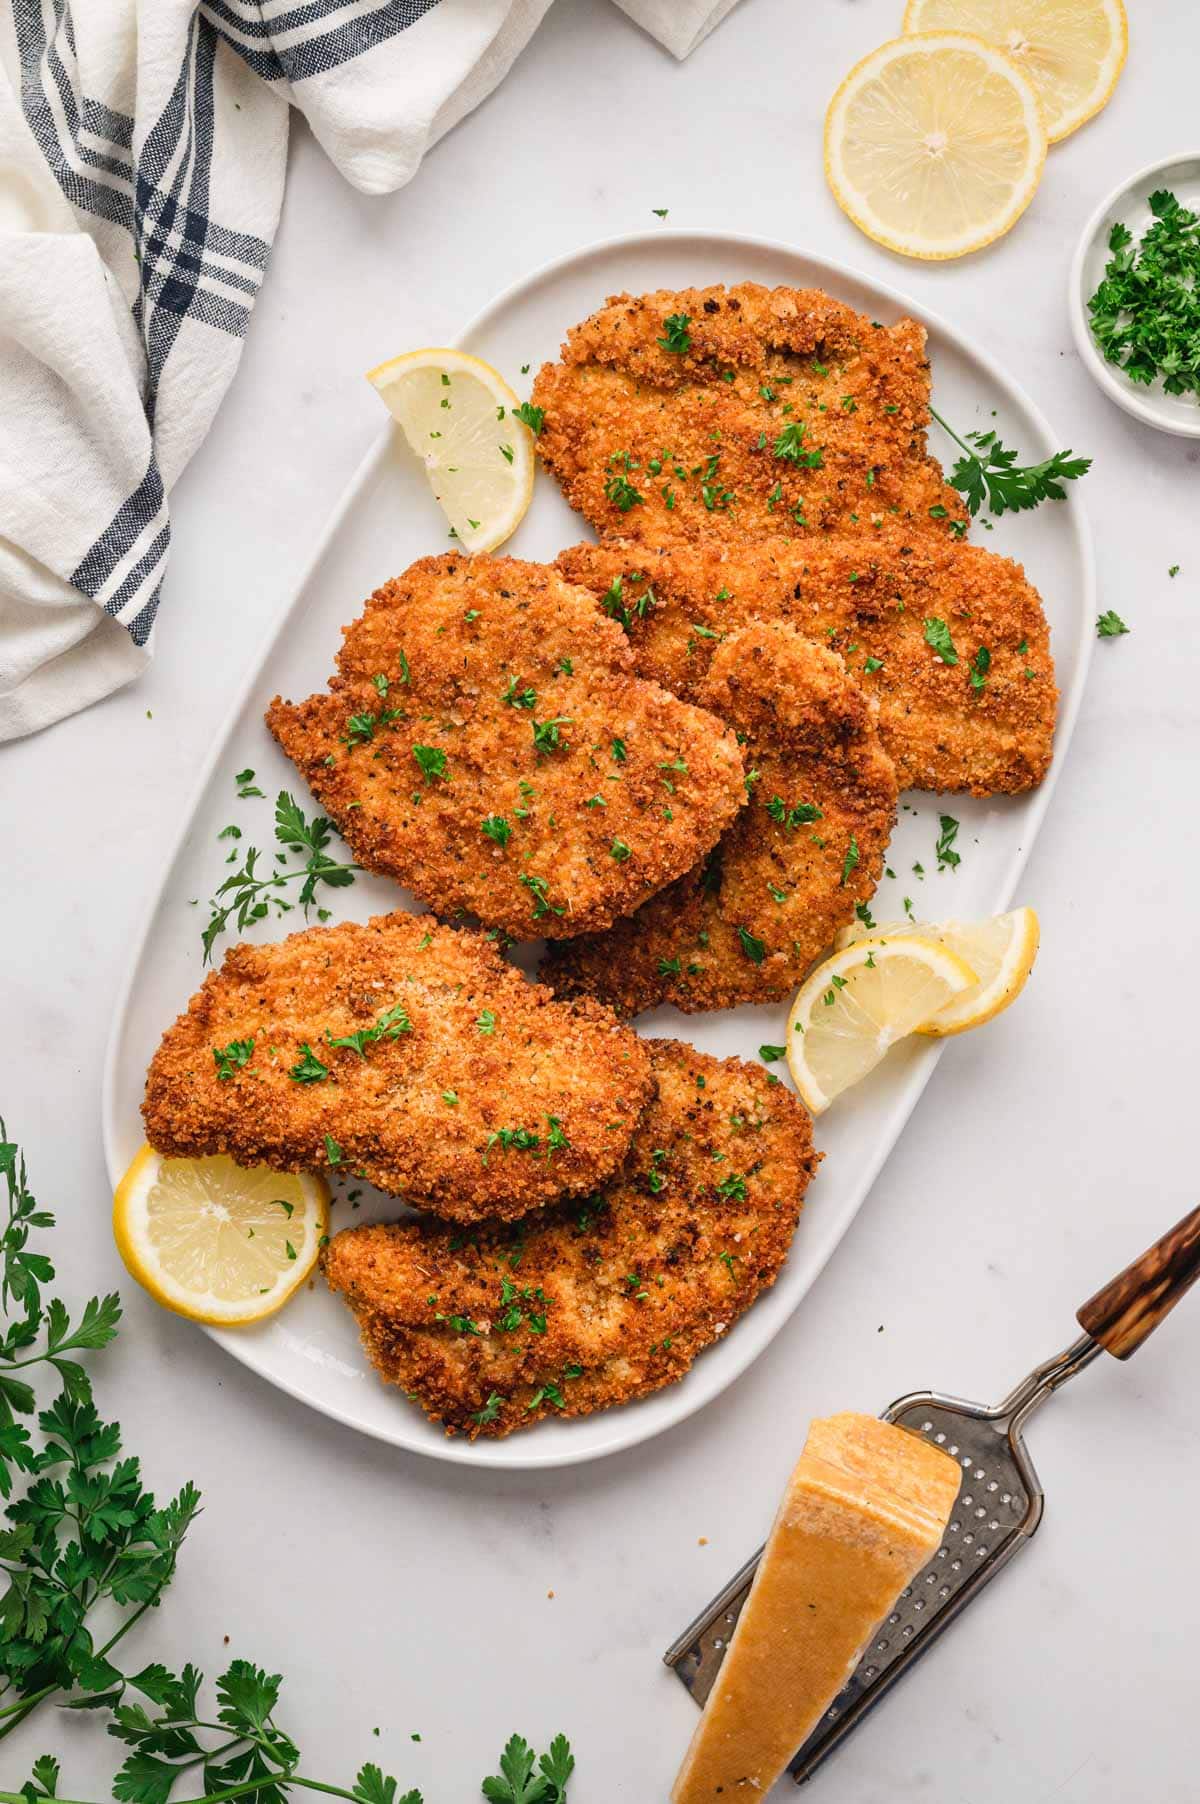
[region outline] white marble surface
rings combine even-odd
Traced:
[[[814,5],[750,0],[681,68],[602,0],[561,0],[502,90],[435,152],[410,189],[385,201],[355,196],[297,129],[282,231],[237,384],[175,498],[175,549],[155,669],[137,688],[5,754],[3,1110],[28,1151],[35,1190],[60,1214],[55,1253],[68,1291],[123,1283],[127,1329],[102,1366],[101,1390],[161,1491],[193,1475],[207,1497],[168,1606],[138,1633],[136,1655],[218,1665],[238,1651],[288,1675],[284,1721],[305,1743],[308,1770],[335,1778],[374,1756],[436,1804],[470,1799],[508,1732],[571,1734],[580,1759],[576,1804],[663,1798],[695,1713],[657,1655],[757,1541],[812,1413],[882,1403],[925,1383],[988,1396],[1071,1336],[1075,1304],[1195,1200],[1190,1128],[1198,993],[1185,908],[1196,857],[1200,448],[1141,429],[1091,388],[1070,346],[1063,287],[1074,238],[1095,202],[1128,170],[1189,145],[1200,25],[1164,0],[1134,5],[1132,58],[1108,111],[1052,156],[1039,196],[1014,233],[985,255],[946,268],[901,263],[861,239],[826,195],[818,147],[824,101],[848,66],[896,28],[900,0]],[[1132,636],[1099,646],[1081,724],[1024,888],[1044,922],[1038,974],[1017,1011],[947,1055],[867,1205],[806,1304],[750,1373],[705,1412],[657,1443],[581,1470],[501,1480],[408,1457],[358,1438],[268,1389],[124,1284],[110,1237],[97,1118],[98,1077],[120,966],[198,766],[236,685],[378,419],[361,370],[404,346],[447,338],[496,291],[538,263],[598,237],[652,225],[651,207],[669,206],[671,223],[784,236],[892,280],[982,338],[1095,468],[1086,484],[1106,606],[1124,614]],[[1191,1302],[1129,1368],[1104,1360],[1047,1409],[1030,1434],[1049,1504],[1035,1545],[818,1779],[828,1803],[1190,1804],[1197,1794],[1194,1732],[1200,1301]],[[0,1750],[0,1790],[19,1782],[42,1747],[62,1749],[68,1795],[100,1797],[119,1750],[89,1720],[43,1716]]]

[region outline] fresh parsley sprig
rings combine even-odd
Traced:
[[[0,1601],[0,1740],[9,1734],[45,1699],[77,1689],[97,1690],[112,1668],[106,1657],[169,1586],[183,1540],[199,1506],[199,1492],[189,1483],[162,1509],[142,1486],[138,1459],[121,1457],[120,1426],[102,1421],[93,1402],[90,1379],[75,1354],[103,1349],[116,1335],[121,1309],[117,1295],[90,1297],[76,1321],[58,1296],[43,1301],[43,1288],[55,1278],[52,1260],[29,1246],[30,1232],[54,1226],[54,1214],[38,1207],[30,1192],[24,1160],[0,1122],[0,1168],[7,1196],[7,1219],[0,1247],[0,1494],[9,1501],[0,1535],[0,1570],[8,1581]],[[39,1410],[35,1379],[53,1372],[62,1389],[50,1405]],[[99,1609],[112,1632],[99,1648],[89,1625]],[[23,1419],[35,1416],[38,1441]]]
[[[244,1659],[235,1659],[215,1683],[215,1712],[201,1709],[202,1673],[190,1663],[177,1673],[154,1661],[131,1674],[109,1657],[142,1616],[160,1601],[173,1576],[182,1542],[199,1509],[200,1495],[190,1482],[161,1510],[141,1485],[137,1458],[122,1458],[120,1428],[100,1420],[88,1375],[72,1354],[103,1349],[117,1333],[121,1305],[116,1295],[90,1298],[74,1326],[65,1303],[42,1292],[55,1276],[52,1260],[29,1246],[30,1233],[54,1227],[54,1215],[38,1206],[29,1189],[24,1159],[0,1120],[0,1161],[8,1207],[0,1244],[0,1493],[9,1501],[0,1535],[0,1571],[8,1581],[0,1599],[0,1740],[13,1732],[41,1703],[58,1696],[72,1709],[106,1712],[109,1732],[128,1750],[104,1797],[120,1804],[169,1804],[180,1782],[201,1768],[203,1791],[176,1804],[283,1804],[304,1792],[362,1804],[423,1804],[417,1789],[400,1795],[396,1778],[365,1762],[348,1788],[303,1773],[299,1745],[275,1719],[283,1680]],[[483,1796],[497,1804],[564,1804],[575,1759],[561,1734],[539,1758],[518,1735],[511,1738],[500,1761],[501,1774],[483,1781]],[[0,1804],[82,1804],[60,1792],[60,1761],[45,1753],[19,1791],[0,1789]],[[38,1407],[33,1383],[16,1373],[39,1368],[55,1372],[63,1387],[54,1402],[37,1415],[38,1445],[23,1422]],[[97,1646],[91,1623],[101,1605],[108,1638]]]
[[[334,833],[329,818],[317,815],[310,822],[291,794],[281,790],[275,804],[275,838],[287,853],[307,854],[303,865],[294,869],[280,869],[265,877],[258,874],[263,855],[257,847],[248,848],[238,869],[223,881],[209,904],[210,918],[202,934],[205,964],[210,961],[215,943],[225,931],[232,917],[239,933],[252,923],[267,917],[273,904],[281,914],[294,905],[282,899],[277,892],[298,879],[302,884],[296,899],[307,917],[321,883],[334,889],[349,886],[362,867],[355,863],[338,863],[326,850]]]
[[[1018,452],[1005,446],[994,431],[969,433],[962,438],[934,408],[931,415],[964,453],[950,471],[949,482],[962,493],[971,516],[977,516],[986,500],[990,512],[998,517],[1006,512],[1031,510],[1046,499],[1065,500],[1064,482],[1080,479],[1091,468],[1091,458],[1075,457],[1069,448],[1035,465],[1017,465]]]

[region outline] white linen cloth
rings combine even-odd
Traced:
[[[552,0],[0,0],[0,742],[35,731],[101,698],[138,674],[151,656],[170,543],[168,492],[202,438],[233,375],[280,214],[290,105],[300,109],[338,169],[361,191],[387,193],[410,180],[426,151],[495,87],[532,35]],[[616,0],[624,11],[679,57],[687,55],[737,0]]]

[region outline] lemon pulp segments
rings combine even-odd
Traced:
[[[1042,101],[1049,141],[1059,142],[1099,111],[1111,97],[1128,51],[1128,25],[1122,0],[909,0],[904,19],[905,33],[952,30],[975,34],[1007,53],[1027,75]]]
[[[869,936],[883,939],[920,937],[935,940],[955,952],[976,971],[976,981],[915,1031],[932,1036],[955,1034],[980,1026],[1005,1010],[1020,994],[1034,965],[1039,945],[1040,927],[1035,910],[1024,906],[1011,912],[978,920],[925,923],[898,922],[866,929],[856,924],[841,930],[835,943],[839,948]]]
[[[981,40],[963,33],[933,32],[892,40],[861,61],[837,90],[827,114],[825,138],[826,172],[836,199],[858,226],[878,242],[909,255],[934,259],[958,256],[992,241],[1011,227],[1037,191],[1048,139],[1034,87],[1012,60]]]
[[[869,936],[834,953],[811,973],[795,999],[788,1021],[787,1054],[792,1079],[809,1107],[818,1113],[837,1095],[866,1076],[896,1042],[910,1034],[975,981],[975,973],[958,955],[934,941],[915,937],[890,939]]]
[[[279,1174],[265,1167],[241,1168],[225,1155],[167,1161],[147,1147],[139,1154],[117,1190],[114,1202],[114,1230],[119,1250],[132,1275],[164,1305],[190,1317],[211,1322],[242,1322],[273,1312],[310,1272],[327,1222],[327,1192],[322,1179],[312,1175]]]
[[[435,348],[405,354],[368,372],[369,379],[401,427],[409,446],[422,461],[436,498],[462,548],[473,553],[492,551],[509,537],[525,514],[532,494],[534,461],[531,433],[513,411],[520,405],[514,392],[493,367],[464,352]]]

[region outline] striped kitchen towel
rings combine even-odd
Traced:
[[[169,490],[203,437],[233,374],[270,250],[283,190],[289,104],[301,109],[328,155],[357,188],[379,194],[407,183],[429,147],[492,91],[531,36],[552,0],[0,0],[0,740],[16,738],[69,715],[131,680],[150,659],[170,548]],[[619,6],[681,57],[729,11],[736,0],[618,0]]]

